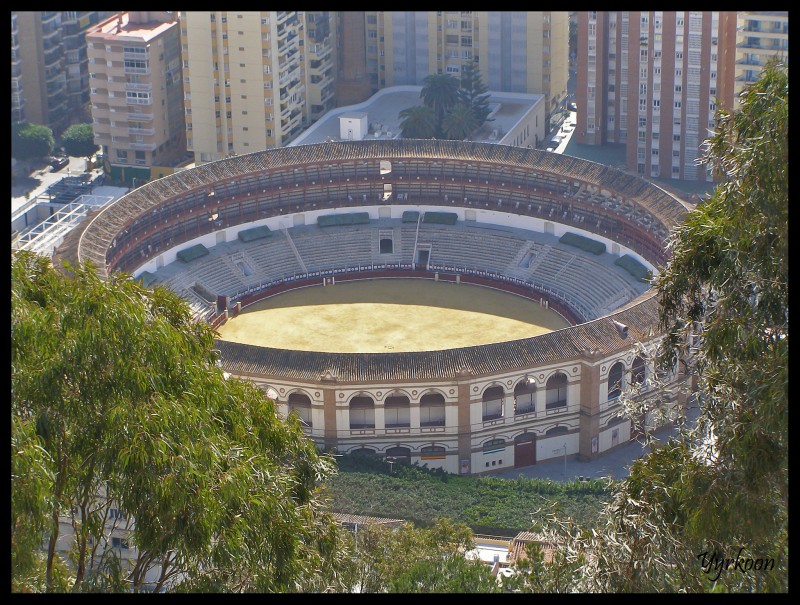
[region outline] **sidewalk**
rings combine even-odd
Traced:
[[[550,479],[554,481],[571,481],[581,477],[596,479],[607,477],[615,479],[623,479],[629,475],[629,466],[636,460],[649,453],[650,448],[636,441],[632,441],[590,461],[584,462],[579,460],[574,456],[566,458],[566,465],[563,457],[547,460],[532,466],[510,469],[485,474],[486,477],[515,478],[520,477]],[[675,432],[674,428],[669,427],[657,430],[654,435],[660,442],[666,442]],[[688,421],[694,423],[699,413],[699,409],[692,399],[687,415]]]

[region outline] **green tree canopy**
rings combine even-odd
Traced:
[[[447,139],[458,140],[462,140],[470,136],[480,125],[473,110],[469,105],[462,103],[457,103],[445,117],[443,121],[442,127],[444,134]]]
[[[336,589],[339,581],[335,568],[345,542],[318,492],[318,483],[335,471],[333,459],[319,454],[294,417],[282,420],[271,401],[249,382],[228,377],[217,367],[212,328],[192,321],[187,303],[165,288],[146,289],[123,273],[102,280],[90,264],[57,272],[45,258],[21,251],[12,257],[12,555],[15,589],[57,591],[71,585],[74,591],[142,590],[285,591]],[[118,558],[119,549],[106,547],[114,527],[127,529],[133,557],[130,567]],[[63,580],[57,548],[70,559],[69,577]],[[37,550],[36,534],[44,538],[45,551]],[[60,528],[70,526],[72,540]]]
[[[462,68],[459,95],[461,102],[469,106],[474,114],[479,126],[483,125],[486,122],[490,112],[489,103],[489,99],[490,95],[487,87],[484,83],[477,62],[475,61],[467,64]]]
[[[472,532],[466,525],[451,522],[446,519],[439,519],[432,527],[424,528],[408,523],[399,528],[376,525],[370,525],[359,529],[356,535],[354,588],[362,592],[374,593],[389,592],[445,592],[462,578],[470,578],[470,586],[480,587],[485,578],[463,559],[464,553],[475,547]],[[444,562],[459,557],[468,566],[455,562],[445,566]]]
[[[419,139],[432,138],[436,133],[436,117],[432,109],[428,107],[420,105],[407,108],[402,110],[399,114],[401,131],[403,138],[421,138]]]
[[[432,74],[425,77],[420,95],[423,101],[424,105],[433,109],[436,119],[437,131],[436,136],[442,136],[442,123],[445,116],[459,100],[458,92],[459,90],[459,80],[449,74]]]
[[[52,130],[48,127],[43,125],[28,123],[18,123],[13,126],[12,131],[12,153],[13,157],[19,160],[25,160],[33,158],[43,158],[51,154],[55,146],[55,141]]]
[[[87,123],[85,124],[74,124],[68,127],[61,136],[61,142],[65,151],[69,156],[78,157],[91,157],[99,148],[94,142],[94,136],[92,124]]]

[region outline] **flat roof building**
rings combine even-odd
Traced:
[[[134,179],[140,183],[170,173],[176,164],[185,159],[186,151],[179,29],[175,13],[166,11],[131,11],[118,13],[89,30],[86,36],[88,51],[91,87],[90,94],[95,142],[101,146],[108,171],[113,178],[132,183]]]
[[[400,112],[407,108],[423,104],[420,95],[423,87],[407,85],[390,87],[379,91],[366,101],[330,111],[325,116],[295,139],[289,146],[331,141],[352,140],[381,140],[401,138]],[[541,95],[490,91],[489,104],[491,111],[489,118],[468,140],[535,148],[543,141],[546,133],[545,97]],[[351,137],[341,131],[341,120],[360,121],[365,115],[367,126],[366,133],[354,127]]]

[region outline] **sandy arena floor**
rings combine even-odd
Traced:
[[[569,326],[562,317],[532,301],[506,293],[472,285],[407,279],[382,279],[304,288],[276,296],[250,306],[219,329],[220,337],[227,341],[286,349],[333,352],[404,352],[446,349],[526,338]]]

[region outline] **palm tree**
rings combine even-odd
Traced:
[[[436,118],[437,134],[441,136],[442,123],[445,116],[449,111],[458,101],[459,82],[456,78],[449,74],[430,74],[423,81],[423,87],[420,95],[425,105],[433,109]]]
[[[473,110],[469,105],[462,103],[458,103],[453,107],[451,111],[443,120],[442,126],[446,139],[461,140],[466,138],[481,125],[475,115]]]
[[[403,138],[432,138],[436,133],[436,116],[431,108],[421,105],[405,108],[399,114],[401,131]]]

